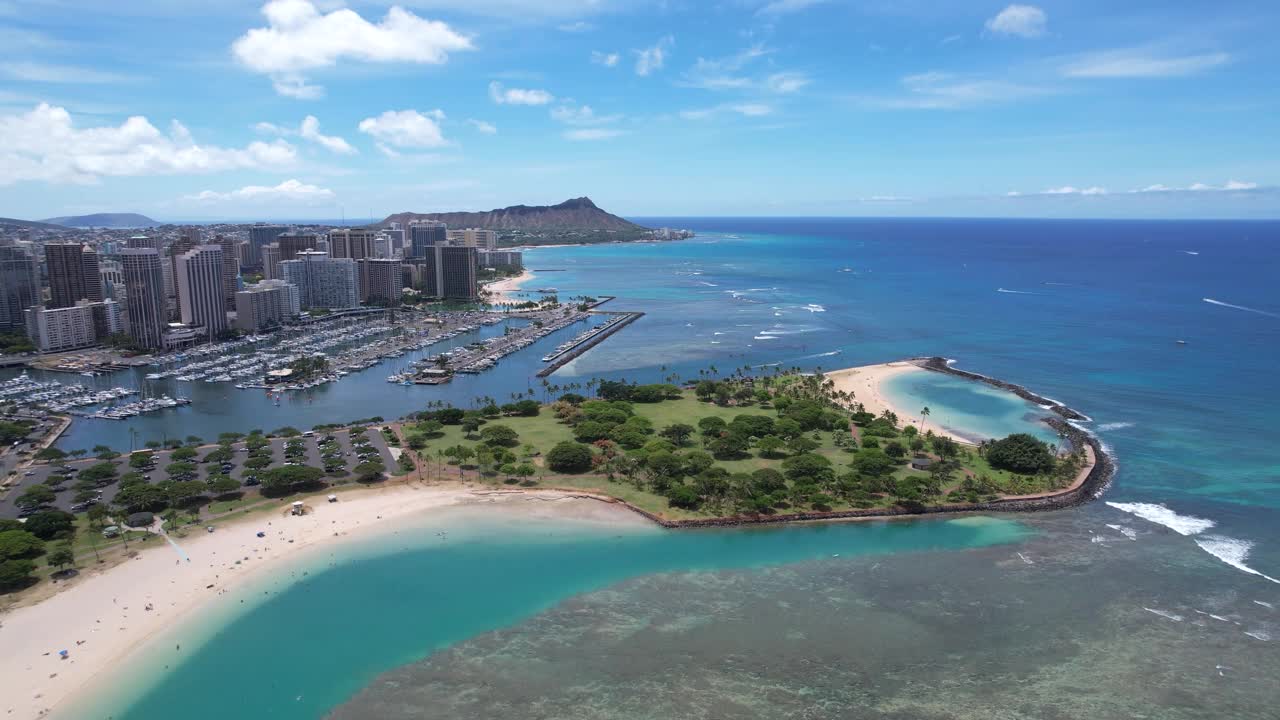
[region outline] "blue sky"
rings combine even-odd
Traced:
[[[335,217],[551,203],[586,194],[607,210],[629,215],[922,215],[1088,217],[1280,217],[1280,83],[1276,83],[1280,8],[1275,2],[1037,2],[1033,4],[907,0],[664,0],[409,0],[401,3],[319,0],[93,0],[0,0],[0,215],[29,218],[103,211],[139,211],[161,220]]]

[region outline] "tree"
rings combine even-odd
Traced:
[[[97,445],[93,448],[93,452],[98,459],[107,460],[114,459],[120,455],[108,446],[102,445]]]
[[[515,414],[519,416],[528,417],[533,417],[538,415],[540,411],[540,406],[536,401],[527,399],[514,403]]]
[[[574,435],[577,440],[584,443],[590,443],[608,437],[611,429],[609,426],[603,423],[591,420],[586,420],[578,424],[574,429]]]
[[[219,496],[231,494],[239,490],[241,486],[240,482],[226,475],[218,474],[210,477],[207,482],[208,487],[210,491]]]
[[[42,484],[30,485],[14,502],[20,509],[28,510],[45,506],[52,504],[57,499],[54,491],[47,486]]]
[[[9,530],[0,533],[0,560],[27,559],[38,556],[44,552],[44,542],[33,534],[24,530]]]
[[[834,480],[834,472],[831,467],[831,462],[823,456],[811,453],[807,453],[788,458],[783,463],[784,470],[787,478],[796,484],[802,484],[824,486],[832,484]]]
[[[757,447],[760,452],[761,457],[768,458],[775,458],[781,455],[785,443],[781,438],[775,435],[767,435],[757,440]]]
[[[754,437],[758,438],[775,433],[775,422],[771,417],[764,415],[742,414],[735,417],[729,425],[730,431],[738,432],[749,437]]]
[[[70,513],[59,510],[46,510],[34,514],[27,518],[25,529],[42,540],[69,539],[74,533],[74,526],[75,516]]]
[[[353,471],[356,475],[358,482],[367,483],[377,482],[383,479],[385,468],[384,463],[371,461],[362,463],[354,467]]]
[[[931,415],[931,411],[928,406],[924,406],[921,411],[921,420],[920,422],[922,431],[926,419]]]
[[[139,512],[154,512],[164,509],[168,504],[168,493],[158,485],[142,484],[123,488],[114,496],[113,503],[127,514]]]
[[[1047,444],[1026,433],[1017,433],[1000,440],[993,441],[987,445],[985,455],[987,460],[993,467],[1021,474],[1028,474],[1032,475],[1051,471],[1055,463],[1055,459]]]
[[[899,465],[882,450],[878,448],[864,448],[855,453],[851,466],[859,473],[865,477],[878,478],[889,474]]]
[[[508,426],[500,424],[491,424],[480,430],[480,435],[484,443],[491,445],[502,447],[516,447],[519,443],[519,436],[517,432]]]
[[[546,459],[549,468],[556,472],[572,474],[584,472],[592,468],[592,453],[590,447],[581,443],[569,441],[563,441],[555,446],[547,454]]]
[[[184,461],[196,458],[198,454],[195,448],[189,446],[185,446],[175,450],[170,453],[170,459],[176,461]]]
[[[74,565],[75,557],[73,552],[68,544],[61,544],[48,555],[47,560],[49,565],[59,569],[69,565]]]
[[[692,510],[697,508],[701,504],[701,499],[698,494],[693,488],[683,484],[674,484],[670,488],[667,494],[669,504],[673,507]]]
[[[54,461],[63,459],[67,457],[67,453],[57,448],[51,447],[47,447],[36,452],[33,456],[36,460],[50,461]]]
[[[693,426],[683,423],[674,423],[663,428],[659,434],[663,437],[669,440],[678,447],[683,446],[693,434],[696,430]]]
[[[9,591],[23,588],[35,582],[32,576],[36,569],[36,565],[32,561],[24,559],[13,559],[0,562],[0,590]]]
[[[244,462],[244,466],[248,469],[253,470],[261,470],[271,465],[273,460],[268,456],[251,456]]]
[[[728,432],[710,441],[707,446],[716,459],[729,460],[741,458],[747,455],[750,444],[749,437],[737,432]]]
[[[154,453],[147,451],[132,452],[129,458],[129,464],[131,468],[140,469],[149,465],[154,461]]]
[[[79,477],[81,481],[93,482],[99,486],[108,484],[115,479],[117,472],[117,466],[111,461],[96,463],[80,472]]]
[[[184,505],[194,499],[201,496],[207,491],[208,487],[206,483],[194,480],[175,482],[168,485],[167,492],[171,503],[175,505]]]
[[[531,477],[536,474],[536,468],[533,464],[525,462],[516,465],[514,472],[515,475],[526,481]]]
[[[907,453],[907,448],[897,441],[892,441],[885,444],[883,449],[886,455],[892,458],[899,460],[905,457]]]
[[[169,477],[175,479],[183,477],[194,477],[197,471],[196,465],[186,462],[175,462],[166,466],[165,470]]]
[[[727,429],[727,424],[722,418],[715,416],[701,418],[698,422],[698,427],[704,438],[711,439],[719,436]]]
[[[106,506],[101,504],[95,504],[90,507],[86,513],[88,519],[92,525],[99,528],[103,526],[108,515],[108,510]]]
[[[319,483],[324,474],[321,469],[308,466],[285,466],[264,471],[260,476],[263,493],[278,494],[286,494],[306,486],[310,486]]]

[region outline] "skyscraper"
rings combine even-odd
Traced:
[[[265,280],[280,279],[280,271],[278,266],[282,259],[282,251],[280,245],[276,243],[272,243],[261,247],[261,253],[263,277]]]
[[[356,228],[347,228],[328,232],[329,246],[329,255],[334,258],[347,258],[356,260],[373,256],[373,245],[376,231],[368,229]]]
[[[142,235],[136,235],[127,239],[126,246],[133,249],[148,248],[156,250],[158,254],[163,252],[163,242],[161,238]]]
[[[44,246],[51,296],[48,308],[72,307],[80,300],[101,301],[103,297],[97,252],[90,247],[76,243],[57,243]]]
[[[447,242],[452,245],[460,245],[478,248],[482,250],[495,250],[497,246],[497,231],[473,228],[466,229],[447,230]]]
[[[16,245],[0,245],[0,329],[4,330],[25,329],[25,310],[40,303],[41,297],[37,263],[34,257],[27,248]]]
[[[176,271],[182,323],[188,326],[204,328],[203,335],[211,342],[228,329],[224,284],[224,262],[222,248],[218,245],[200,245],[176,257]]]
[[[400,260],[366,258],[357,261],[358,268],[360,303],[392,306],[400,304],[402,293],[402,264]]]
[[[278,245],[279,261],[295,260],[298,253],[304,250],[314,250],[318,249],[319,236],[314,234],[282,234],[274,242]]]
[[[198,246],[198,244],[191,234],[184,233],[171,243],[168,249],[168,258],[165,264],[166,282],[166,292],[169,300],[170,316],[181,320],[182,315],[181,308],[181,300],[178,289],[177,257]]]
[[[304,308],[318,308],[339,309],[359,307],[359,296],[356,263],[348,258],[334,259],[319,251],[301,251],[296,260],[280,262],[282,280],[298,287],[300,305]]]
[[[416,258],[410,261],[419,268],[417,274],[421,279],[417,289],[429,296],[455,300],[472,301],[478,299],[478,252],[476,248],[457,246],[437,246],[432,247],[424,258]]]
[[[437,221],[422,221],[409,226],[410,252],[406,254],[410,257],[421,258],[426,257],[428,253],[427,248],[437,245],[444,245],[447,241],[447,227],[445,223]]]
[[[235,296],[238,289],[239,265],[237,242],[233,239],[222,235],[217,235],[213,241],[222,249],[223,268],[222,279],[223,283],[224,309],[230,310],[235,308]]]
[[[289,228],[284,226],[264,224],[257,224],[249,228],[249,241],[251,246],[250,255],[251,260],[255,266],[261,262],[261,248],[266,245],[275,242],[280,235],[288,232]]]
[[[278,325],[298,316],[301,308],[298,288],[281,280],[265,280],[257,284],[247,286],[236,294],[236,327],[249,332],[255,332]]]
[[[167,315],[165,296],[165,282],[161,257],[156,248],[125,248],[120,254],[126,296],[129,333],[138,344],[149,349],[162,349]]]

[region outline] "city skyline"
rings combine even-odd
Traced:
[[[260,0],[216,4],[130,2],[111,8],[75,1],[32,8],[0,1],[0,158],[0,215],[29,219],[96,212],[141,212],[162,221],[379,217],[401,211],[483,210],[515,204],[548,204],[583,195],[623,216],[806,215],[1045,217],[1276,217],[1280,211],[1272,69],[1278,56],[1267,35],[1280,13],[1267,3],[1133,3],[1119,9],[1095,2],[881,4],[832,0],[737,0],[716,5],[618,0],[339,2]]]

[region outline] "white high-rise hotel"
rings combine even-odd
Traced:
[[[356,262],[349,258],[330,258],[327,253],[318,251],[302,251],[297,254],[297,259],[279,263],[283,281],[298,288],[299,302],[303,308],[317,308],[340,309],[357,307],[360,301]]]
[[[225,294],[223,248],[217,245],[200,245],[176,257],[176,277],[182,323],[190,327],[203,327],[202,335],[212,341],[228,329]]]

